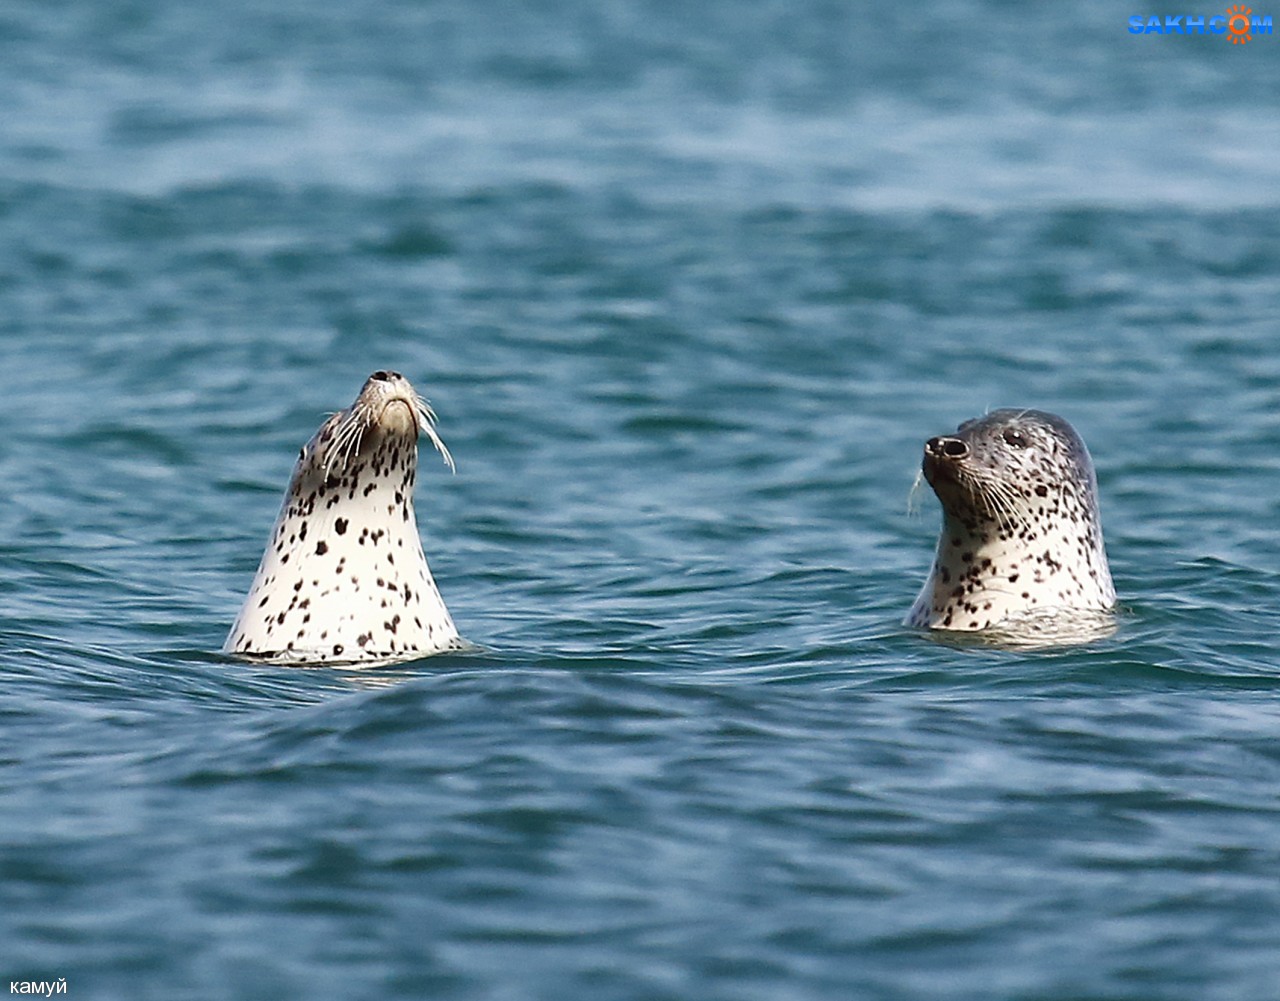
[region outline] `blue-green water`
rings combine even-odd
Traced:
[[[1115,6],[693,2],[220,4],[15,0],[0,8],[0,421],[0,676],[0,982],[66,980],[68,997],[103,999],[409,999],[656,1001],[1268,999],[1280,996],[1280,543],[1280,155],[1278,39],[1132,37]],[[430,562],[460,630],[484,650],[368,672],[261,667],[216,654],[250,581],[299,445],[379,367],[403,370],[435,403],[457,476],[425,452],[416,505]],[[1123,622],[1113,639],[1052,653],[953,648],[900,627],[930,561],[938,509],[927,489],[910,498],[922,440],[999,404],[1044,407],[1070,418],[1093,450]]]

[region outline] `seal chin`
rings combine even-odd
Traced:
[[[394,397],[384,403],[379,412],[377,420],[378,426],[384,431],[396,434],[417,434],[419,430],[418,416],[412,402],[400,397]]]
[[[926,450],[922,463],[922,471],[927,481],[932,486],[936,488],[938,484],[943,482],[956,483],[956,476],[953,463],[937,457]]]
[[[973,508],[984,505],[981,487],[977,479],[961,468],[961,462],[950,458],[940,457],[926,452],[922,465],[923,475],[943,505],[958,514],[970,515]]]

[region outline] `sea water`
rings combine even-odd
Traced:
[[[1260,1001],[1280,996],[1280,540],[1280,136],[1276,37],[1132,36],[1114,4],[629,2],[169,3],[134,0],[12,0],[0,10],[0,483],[0,987],[98,999],[372,999],[784,1001],[839,999]],[[216,653],[249,585],[300,444],[378,368],[401,370],[434,404],[458,474],[423,449],[416,506],[430,564],[460,630],[478,649],[377,670],[262,667]],[[947,643],[901,626],[930,562],[940,516],[928,486],[914,487],[923,440],[998,405],[1046,408],[1070,419],[1093,451],[1120,611],[1116,635],[1080,647],[1022,652]]]

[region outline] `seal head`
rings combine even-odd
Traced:
[[[461,648],[462,643],[426,563],[418,533],[413,502],[419,433],[427,435],[452,470],[453,460],[434,428],[435,414],[402,375],[381,370],[370,375],[352,406],[331,416],[301,450],[282,507],[247,598],[223,646],[224,652],[281,663],[386,663]]]
[[[1018,623],[1050,623],[1072,613],[1099,613],[1113,608],[1116,599],[1103,544],[1094,468],[1083,441],[1067,421],[1053,414],[1035,410],[1001,409],[961,424],[955,434],[931,438],[925,443],[922,472],[942,504],[943,524],[931,573],[906,620],[907,625],[935,629],[976,631]]]

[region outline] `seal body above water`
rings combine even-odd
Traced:
[[[1104,549],[1094,469],[1085,444],[1065,419],[1037,410],[1001,409],[961,424],[955,434],[932,438],[925,444],[922,471],[943,507],[943,524],[931,573],[905,622],[911,626],[976,632],[1023,621],[1043,623],[1075,613],[1100,613],[1113,608],[1116,597]]]
[[[351,663],[402,660],[462,647],[459,636],[428,568],[417,529],[413,499],[419,433],[427,434],[452,469],[452,458],[434,430],[434,414],[406,379],[398,373],[381,371],[370,376],[353,405],[329,418],[302,449],[280,512],[246,600],[224,644],[224,652],[283,663]]]

